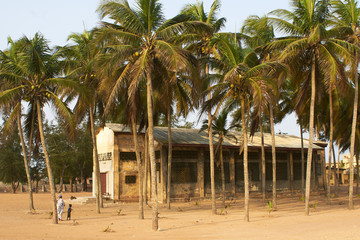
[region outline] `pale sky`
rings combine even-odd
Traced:
[[[61,45],[65,45],[67,37],[74,32],[82,32],[85,28],[89,30],[98,25],[100,20],[96,11],[101,1],[99,0],[35,0],[0,0],[0,7],[1,11],[0,18],[0,49],[3,50],[7,48],[7,38],[10,36],[14,41],[24,35],[30,38],[38,31],[42,33],[50,42],[50,46]],[[219,16],[227,19],[226,26],[223,31],[239,31],[244,20],[251,15],[264,15],[273,10],[281,8],[289,9],[289,0],[255,0],[251,1],[237,0],[221,0],[222,6]],[[165,15],[168,18],[176,16],[186,3],[195,3],[197,0],[162,0]],[[282,124],[277,125],[275,131],[295,135],[299,135],[299,128],[296,124],[296,120],[294,116],[289,116],[284,120]],[[214,0],[204,0],[206,10],[210,9],[211,4]],[[130,0],[132,7],[134,1]],[[191,122],[195,119],[187,119]]]

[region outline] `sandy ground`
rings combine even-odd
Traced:
[[[312,193],[311,202],[313,207],[317,201],[316,208],[312,207],[310,216],[304,216],[304,205],[299,194],[282,193],[279,197],[278,204],[278,210],[269,214],[266,206],[261,203],[260,195],[251,194],[250,217],[250,222],[244,222],[243,202],[242,198],[227,201],[228,208],[221,208],[221,201],[216,202],[220,215],[211,215],[211,202],[207,200],[197,202],[173,203],[170,211],[163,205],[159,203],[159,231],[154,232],[151,228],[151,208],[145,205],[145,220],[138,220],[138,203],[120,203],[106,202],[101,214],[95,214],[95,204],[73,205],[72,221],[61,221],[58,225],[52,224],[50,217],[51,206],[49,193],[42,193],[34,194],[36,213],[28,213],[28,193],[13,194],[9,193],[0,193],[0,240],[27,239],[62,239],[66,240],[75,239],[191,239],[308,239],[360,239],[360,197],[354,196],[355,209],[350,211],[347,207],[346,188],[339,196],[332,199],[332,204],[328,206],[323,192]],[[73,196],[89,196],[91,193],[64,193],[62,197],[66,200]],[[66,219],[65,212],[63,218]]]

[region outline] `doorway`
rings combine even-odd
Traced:
[[[106,175],[108,174],[104,173],[100,173],[101,187],[101,191],[102,195],[106,195]]]

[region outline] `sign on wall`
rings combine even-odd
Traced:
[[[98,154],[98,157],[99,161],[111,161],[112,159],[112,152],[108,152],[106,153],[102,153]]]

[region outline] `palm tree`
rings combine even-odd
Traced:
[[[221,171],[222,191],[222,201],[224,208],[225,206],[225,192],[226,194],[225,187],[225,176],[224,169],[223,152],[222,147],[225,137],[229,137],[236,139],[235,135],[231,134],[230,130],[236,126],[231,126],[227,128],[228,118],[228,114],[230,113],[226,110],[224,110],[218,115],[220,116],[215,117],[212,122],[212,127],[214,135],[218,135],[218,141],[216,145],[216,149],[215,154],[219,151],[219,155]],[[208,120],[204,120],[202,127],[201,126],[200,131],[203,131],[209,129],[208,122]]]
[[[172,107],[174,100],[176,100],[176,111],[178,116],[183,115],[181,116],[186,117],[193,108],[194,97],[193,85],[191,79],[195,78],[183,73],[179,77],[175,75],[173,77],[177,78],[177,81],[173,84],[166,80],[172,78],[170,77],[166,78],[164,83],[166,91],[164,91],[164,102],[166,102],[167,109],[166,110],[167,114],[168,136],[168,160],[167,183],[167,204],[169,210],[170,208],[171,184],[172,147],[171,132],[171,118],[173,110]]]
[[[11,127],[12,123],[17,123],[18,131],[19,136],[22,149],[23,156],[25,169],[27,180],[29,195],[29,209],[30,211],[34,210],[33,195],[29,165],[29,161],[31,158],[27,158],[26,146],[24,138],[22,125],[21,120],[22,115],[21,112],[22,108],[21,103],[21,95],[14,98],[14,102],[4,102],[5,106],[8,105],[15,105],[13,108],[13,112],[8,120],[5,124],[3,131],[7,132],[7,128]],[[12,78],[13,70],[21,70],[17,69],[18,59],[18,51],[20,46],[16,43],[10,38],[9,39],[10,47],[6,52],[0,51],[0,62],[1,66],[0,75],[0,79],[2,79],[2,88],[7,89],[7,81],[9,81],[8,84],[12,85]],[[31,150],[28,151],[31,152]]]
[[[360,45],[360,38],[359,34],[360,28],[360,10],[358,6],[358,2],[355,0],[346,0],[342,1],[338,0],[333,0],[332,4],[334,8],[334,12],[335,19],[334,21],[336,26],[344,28],[348,30],[349,34],[345,35],[347,41],[353,44],[358,48]],[[355,154],[355,149],[356,127],[357,122],[358,100],[358,93],[359,89],[358,76],[359,56],[358,51],[353,51],[354,55],[354,58],[351,62],[351,75],[350,77],[354,85],[355,90],[353,107],[351,135],[350,152],[350,170],[349,193],[349,203],[348,205],[349,209],[353,209],[353,190],[354,174],[353,161]]]
[[[310,80],[311,92],[309,122],[309,140],[307,166],[305,202],[305,214],[309,215],[310,180],[311,172],[312,152],[314,132],[314,127],[316,83],[324,76],[328,79],[335,79],[338,68],[338,63],[334,56],[337,54],[344,55],[346,51],[344,42],[334,38],[340,32],[336,31],[331,32],[326,30],[330,15],[329,10],[329,3],[325,0],[297,0],[292,2],[293,12],[281,8],[270,13],[276,15],[280,18],[271,18],[278,30],[290,35],[284,38],[280,38],[269,45],[269,49],[283,49],[279,57],[280,61],[287,63],[292,71],[293,76],[301,72],[307,72]]]
[[[135,93],[141,81],[146,81],[147,90],[146,94],[147,98],[147,107],[149,146],[149,153],[151,165],[151,174],[153,205],[153,219],[152,226],[153,230],[158,230],[158,206],[156,176],[156,167],[154,145],[154,135],[153,131],[154,127],[153,110],[153,86],[155,71],[155,67],[161,66],[169,72],[175,72],[180,67],[190,67],[186,59],[186,55],[177,45],[173,44],[173,40],[185,33],[197,32],[203,30],[209,30],[208,25],[193,21],[189,21],[188,17],[184,15],[179,15],[169,20],[165,20],[162,10],[162,5],[156,0],[137,0],[135,10],[130,7],[128,1],[103,1],[98,8],[101,18],[107,17],[115,22],[111,23],[104,22],[101,32],[100,38],[107,39],[110,47],[114,50],[112,57],[114,63],[119,62],[125,65],[124,69],[114,84],[111,92],[109,96],[109,104],[115,99],[123,83],[127,80],[131,81],[129,89],[129,97]]]
[[[273,185],[272,191],[273,195],[272,206],[275,211],[277,207],[276,178],[276,152],[275,143],[274,122],[273,105],[276,101],[279,90],[278,89],[282,84],[283,76],[276,74],[273,78],[272,84],[269,85],[268,91],[266,91],[264,96],[258,96],[256,104],[259,108],[256,120],[260,122],[261,140],[262,164],[262,189],[263,201],[265,202],[266,181],[265,176],[265,158],[264,141],[262,124],[261,119],[261,115],[263,112],[266,105],[268,106],[269,112],[270,127],[271,131],[272,147]],[[272,61],[272,57],[274,53],[268,51],[263,47],[273,41],[275,36],[273,26],[271,25],[267,16],[260,17],[256,16],[249,16],[246,20],[241,32],[247,34],[242,36],[249,47],[253,48],[255,52],[259,55],[259,62],[263,63],[264,62]],[[253,128],[251,134],[255,132]],[[274,94],[270,94],[271,91]]]
[[[9,77],[6,79],[13,82],[10,88],[0,93],[0,102],[3,103],[10,101],[15,97],[21,96],[21,100],[28,101],[29,112],[37,116],[38,127],[44,155],[46,163],[52,198],[53,223],[57,224],[58,220],[57,218],[55,188],[54,180],[50,161],[47,150],[43,128],[43,108],[45,104],[52,104],[56,109],[57,113],[70,123],[72,122],[72,115],[70,110],[57,94],[65,89],[75,87],[75,83],[69,80],[54,78],[59,75],[60,65],[58,59],[58,55],[50,49],[46,40],[40,33],[36,33],[33,39],[29,39],[25,36],[18,40],[19,47],[16,52],[20,60],[16,63],[16,68],[6,73]]]
[[[240,152],[243,151],[245,195],[245,221],[249,221],[249,190],[248,167],[248,163],[247,126],[246,116],[250,109],[252,97],[257,95],[262,96],[262,92],[265,91],[267,80],[266,73],[275,68],[279,64],[267,62],[260,64],[255,54],[247,49],[242,49],[238,41],[222,36],[213,39],[213,43],[218,50],[219,57],[218,67],[223,77],[222,82],[212,87],[213,95],[212,99],[205,106],[206,110],[211,106],[218,105],[215,114],[219,111],[218,110],[227,100],[231,100],[230,105],[228,106],[238,107],[240,102],[241,116],[241,123],[243,131],[243,138],[241,143]]]
[[[216,51],[211,45],[211,38],[218,34],[218,33],[224,25],[227,19],[223,18],[217,18],[217,15],[220,9],[221,5],[220,0],[214,0],[211,6],[209,13],[206,13],[204,7],[203,2],[197,2],[197,4],[189,4],[185,6],[182,12],[188,15],[192,16],[192,19],[211,25],[213,29],[209,32],[204,32],[200,34],[184,36],[190,39],[194,38],[198,40],[193,44],[189,44],[191,45],[187,48],[192,51],[204,61],[205,68],[202,72],[202,78],[204,81],[200,83],[200,89],[207,88],[211,86],[210,79],[210,67],[207,61]],[[212,125],[211,123],[213,117],[210,109],[208,112],[208,117],[209,127],[208,131],[209,137],[210,166],[211,189],[212,207],[212,214],[216,214],[215,181],[214,163],[215,159],[214,152]],[[211,97],[210,92],[207,97],[209,101]]]
[[[67,78],[73,79],[83,85],[83,87],[87,90],[82,93],[78,93],[74,92],[67,100],[71,100],[78,95],[75,106],[76,120],[80,124],[87,115],[90,122],[90,130],[92,138],[93,158],[93,164],[95,179],[94,183],[95,183],[96,209],[97,213],[100,213],[100,208],[102,205],[102,198],[100,174],[96,140],[94,119],[96,111],[96,103],[99,99],[98,88],[99,80],[96,74],[95,63],[96,58],[101,48],[94,43],[94,31],[87,31],[85,29],[83,33],[73,33],[68,37],[68,41],[72,41],[74,43],[59,49],[66,60],[66,72]]]

